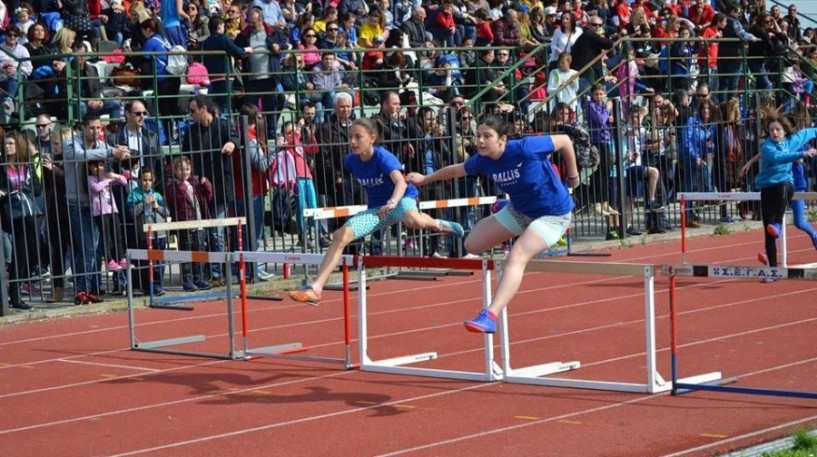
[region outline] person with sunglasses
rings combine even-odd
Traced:
[[[149,113],[144,102],[140,100],[132,100],[125,105],[124,114],[126,122],[122,125],[117,125],[112,133],[106,136],[108,144],[113,147],[120,146],[126,146],[130,152],[130,156],[127,160],[119,161],[113,161],[111,168],[115,173],[127,176],[132,186],[115,186],[111,188],[113,198],[118,208],[125,208],[117,214],[121,218],[118,224],[124,235],[125,245],[129,248],[139,248],[138,240],[145,235],[138,231],[127,203],[130,191],[140,183],[141,170],[150,169],[155,170],[152,177],[153,181],[157,183],[163,183],[164,177],[163,171],[164,167],[158,134],[144,125]],[[115,278],[112,294],[124,292],[127,283],[125,274],[119,271]],[[148,286],[137,279],[136,289],[147,290]]]

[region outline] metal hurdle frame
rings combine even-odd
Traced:
[[[676,265],[662,265],[662,272],[670,277],[670,288],[669,292],[671,332],[672,388],[672,395],[678,395],[698,391],[707,391],[744,394],[817,399],[817,392],[810,392],[760,388],[728,386],[722,384],[737,382],[737,377],[726,378],[718,382],[692,383],[688,382],[684,379],[678,379],[677,310],[675,287],[675,277],[707,277],[737,279],[757,279],[770,278],[789,280],[796,280],[817,281],[817,268],[794,268],[727,265],[698,265],[685,263]]]
[[[207,338],[203,335],[195,335],[145,342],[139,341],[136,332],[132,274],[133,266],[127,268],[127,296],[131,350],[227,359],[235,359],[241,356],[235,345],[235,332],[233,318],[233,303],[232,270],[229,266],[234,256],[229,252],[216,252],[152,250],[153,232],[227,227],[235,226],[237,230],[237,240],[239,247],[242,242],[242,229],[246,221],[244,217],[218,219],[145,224],[143,229],[147,237],[147,250],[131,249],[127,251],[128,265],[133,260],[148,260],[149,304],[150,308],[181,310],[192,310],[192,307],[157,304],[154,295],[153,283],[154,275],[154,262],[163,260],[180,262],[223,263],[226,285],[225,295],[227,306],[227,329],[229,344],[229,349],[226,354],[210,353],[188,350],[164,349],[168,347],[200,342]],[[182,297],[172,297],[164,301],[176,303],[205,299],[222,298],[222,294],[209,292],[202,294],[188,294]],[[241,259],[239,268],[242,273],[241,281],[244,281],[243,272],[245,268]],[[245,290],[242,285],[241,292]]]
[[[482,371],[474,372],[403,366],[409,364],[433,360],[439,356],[435,351],[372,361],[368,354],[368,326],[366,282],[365,267],[383,267],[388,266],[430,268],[450,268],[465,269],[474,271],[481,270],[483,274],[483,307],[487,308],[491,300],[491,272],[494,268],[494,261],[486,259],[442,259],[407,257],[400,258],[372,256],[358,258],[358,272],[361,285],[358,298],[359,310],[359,334],[360,370],[364,371],[472,381],[497,381],[503,378],[502,370],[495,360],[494,353],[493,335],[487,334],[483,338],[484,350],[484,365]],[[506,315],[503,311],[498,318],[505,325]]]
[[[354,256],[342,255],[338,264],[342,269],[342,284],[347,285],[343,289],[344,335],[345,350],[343,358],[334,358],[314,356],[296,355],[296,353],[305,352],[311,349],[300,342],[294,342],[256,348],[249,348],[249,313],[246,293],[242,293],[241,297],[243,350],[237,355],[247,360],[260,357],[297,359],[298,360],[340,363],[347,369],[353,369],[351,342],[351,321],[350,314],[351,304],[349,284],[349,266],[354,264]],[[247,251],[240,251],[233,254],[239,259],[240,265],[248,263],[278,263],[310,265],[319,266],[324,258],[324,254],[302,254]],[[246,284],[242,278],[242,288]]]
[[[504,381],[509,383],[561,387],[653,394],[671,390],[672,384],[664,380],[658,371],[656,361],[654,283],[656,272],[656,266],[649,264],[603,263],[593,262],[562,262],[533,260],[528,264],[526,271],[530,272],[575,273],[643,277],[645,292],[644,304],[645,314],[646,383],[631,383],[608,381],[546,377],[550,375],[580,368],[581,363],[577,361],[563,362],[559,361],[520,368],[511,368],[510,339],[506,318],[501,324],[501,351],[503,363]],[[688,378],[684,381],[690,383],[709,382],[721,378],[721,373],[715,372]],[[499,268],[501,274],[502,263]]]
[[[205,335],[193,335],[150,341],[140,341],[136,334],[135,306],[134,304],[132,274],[133,268],[129,267],[126,271],[128,281],[127,292],[130,344],[131,350],[149,352],[214,358],[225,359],[234,359],[240,357],[240,352],[236,349],[232,298],[231,269],[226,267],[227,290],[226,295],[227,313],[227,328],[229,347],[227,353],[214,353],[168,348],[174,346],[202,342],[206,340]],[[196,262],[211,263],[222,262],[226,264],[231,263],[232,253],[228,252],[174,251],[165,251],[134,249],[128,249],[126,256],[129,262],[133,260],[148,260],[152,272],[152,262],[164,260],[180,262]]]
[[[723,201],[760,201],[760,192],[729,192],[725,193],[711,192],[679,192],[677,195],[681,205],[681,232],[682,254],[682,262],[686,263],[686,220],[685,210],[687,201],[710,201],[714,200]],[[781,241],[782,261],[782,267],[788,267],[787,230],[786,216],[785,215],[781,224],[781,232],[780,237]],[[817,200],[817,192],[795,192],[792,200]],[[792,267],[807,267],[814,266],[814,264],[796,265]]]

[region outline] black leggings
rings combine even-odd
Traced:
[[[764,229],[770,224],[781,224],[785,213],[793,197],[794,191],[791,183],[782,183],[769,187],[760,189],[761,202],[761,212],[764,230],[765,242],[765,249],[769,262],[769,266],[777,267],[777,253],[776,238],[768,234]]]

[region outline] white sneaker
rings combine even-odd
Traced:
[[[271,279],[275,277],[275,274],[267,272],[267,271],[263,269],[259,269],[257,273],[258,277],[263,280],[267,280]]]
[[[430,257],[434,258],[443,259],[447,258],[447,256],[442,255],[435,251]]]
[[[481,256],[474,254],[468,253],[461,258],[466,259],[481,259]]]

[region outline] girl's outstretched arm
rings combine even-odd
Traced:
[[[405,179],[407,183],[411,183],[418,186],[422,186],[428,184],[439,181],[448,180],[467,176],[465,169],[464,164],[460,163],[461,164],[455,164],[444,167],[427,176],[414,172],[408,174]]]

